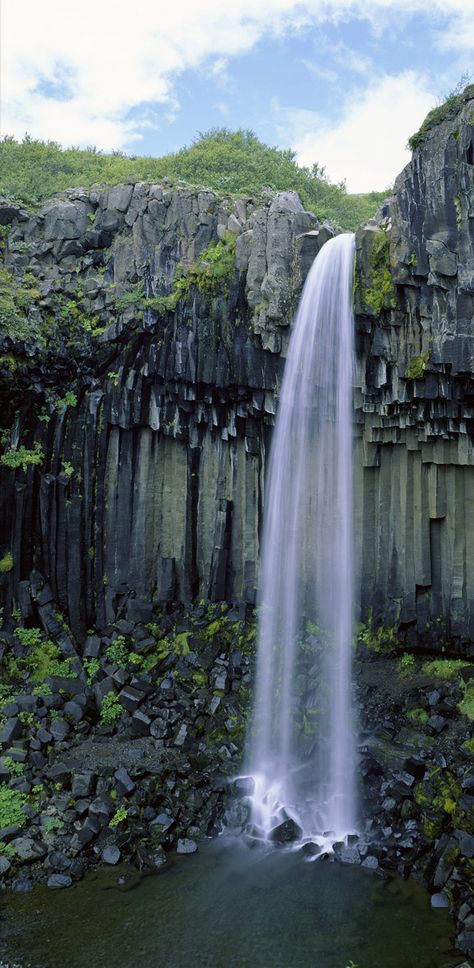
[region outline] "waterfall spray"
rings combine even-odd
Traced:
[[[356,817],[355,776],[355,749],[351,705],[351,657],[353,600],[353,536],[352,421],[353,337],[352,286],[354,235],[344,233],[327,242],[315,260],[306,281],[291,336],[271,450],[265,500],[259,628],[254,719],[248,743],[247,766],[255,781],[252,821],[265,835],[287,817],[295,818],[305,837],[340,839],[354,829]]]

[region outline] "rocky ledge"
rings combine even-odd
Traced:
[[[68,888],[93,864],[121,865],[117,877],[132,879],[164,869],[170,851],[193,853],[203,837],[214,836],[226,828],[238,835],[249,835],[248,784],[233,780],[239,773],[252,684],[256,621],[247,608],[203,603],[159,611],[150,604],[129,601],[126,615],[111,626],[76,641],[53,606],[50,592],[38,574],[31,576],[30,593],[39,625],[1,633],[1,654],[0,861],[0,884],[21,892],[30,890],[36,881],[45,881],[51,889]],[[456,920],[457,946],[464,954],[474,957],[473,865],[474,857],[473,696],[474,666],[464,660],[402,654],[392,631],[360,628],[356,672],[360,727],[360,774],[364,822],[359,836],[334,846],[333,854],[304,845],[311,860],[359,864],[380,876],[418,876],[429,887],[433,907],[449,907]],[[273,838],[276,847],[294,842],[299,832],[283,821]]]

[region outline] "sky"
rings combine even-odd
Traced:
[[[405,144],[430,109],[447,97],[462,79],[474,82],[474,0],[226,0],[18,0],[0,0],[0,133],[21,139],[25,134],[69,146],[95,146],[98,150],[157,156],[177,150],[214,126],[251,129],[266,144],[294,149],[301,165],[320,164],[332,181],[345,181],[349,192],[385,190],[411,158]]]

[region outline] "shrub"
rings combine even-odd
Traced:
[[[25,473],[28,467],[32,465],[40,466],[44,460],[44,454],[40,442],[35,442],[33,449],[28,449],[23,446],[17,447],[10,447],[4,454],[0,456],[0,464],[11,469],[17,469],[21,467]]]
[[[413,654],[409,653],[404,653],[400,660],[399,666],[401,674],[405,676],[410,674],[414,670],[415,662],[415,658]]]
[[[16,790],[11,789],[5,784],[0,784],[0,828],[4,828],[13,825],[24,826],[27,818],[23,810],[23,806],[26,798],[25,795]]]
[[[109,822],[109,827],[113,828],[118,826],[122,822],[127,819],[128,814],[128,810],[123,807],[119,807]]]
[[[101,708],[100,719],[101,724],[107,726],[111,726],[115,724],[122,714],[123,709],[116,694],[110,691],[103,699]]]

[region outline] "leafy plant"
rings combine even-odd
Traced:
[[[83,661],[83,666],[87,676],[88,683],[90,686],[92,682],[100,668],[100,663],[98,658],[85,658]]]
[[[107,726],[114,726],[122,714],[123,709],[116,694],[110,691],[103,699],[101,708],[100,719],[101,724]]]
[[[410,362],[405,374],[405,378],[410,379],[423,379],[428,368],[430,356],[430,351],[428,350],[421,355],[417,356],[411,358]]]
[[[44,455],[41,443],[35,442],[33,449],[28,449],[23,446],[17,447],[11,446],[5,453],[0,456],[0,464],[11,469],[17,469],[21,467],[25,473],[28,467],[33,465],[38,466],[42,464],[44,460]]]
[[[41,644],[42,638],[41,630],[37,628],[20,628],[15,629],[14,635],[19,641],[21,645],[27,648],[32,648]]]
[[[414,671],[415,663],[415,658],[413,654],[409,653],[404,653],[400,660],[399,666],[401,675],[406,676],[410,674]]]
[[[16,790],[12,789],[5,784],[0,784],[0,830],[13,825],[24,826],[27,819],[23,809],[26,798],[24,794]]]
[[[57,817],[50,817],[44,822],[43,828],[46,834],[53,833],[60,830],[64,828],[64,821]]]
[[[16,761],[11,757],[6,756],[3,759],[3,765],[8,771],[12,777],[17,777],[21,776],[24,772],[24,764],[20,762]]]
[[[123,807],[119,807],[115,812],[113,816],[109,822],[109,827],[114,828],[127,819],[128,814],[128,810]]]

